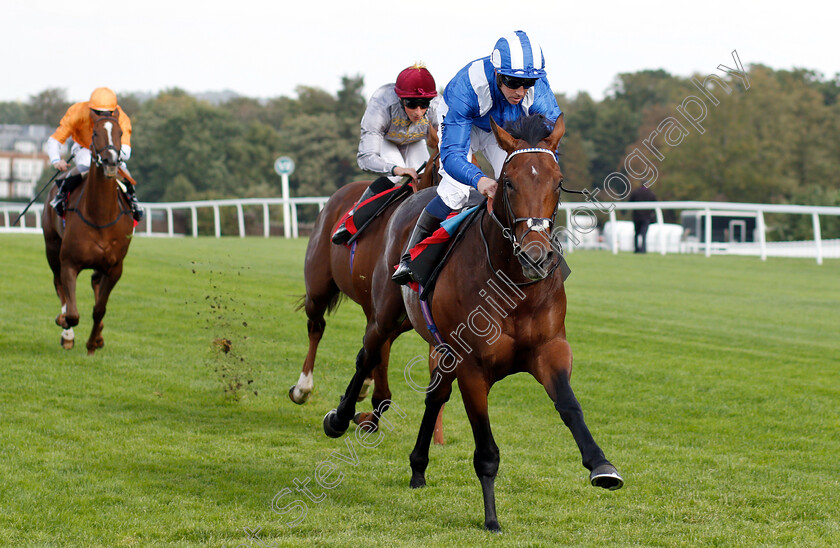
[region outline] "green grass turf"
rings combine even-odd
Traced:
[[[0,298],[0,545],[17,546],[383,546],[595,546],[618,545],[669,546],[840,545],[840,262],[726,257],[670,256],[576,252],[570,255],[568,334],[576,357],[572,383],[594,436],[626,479],[625,488],[614,493],[590,487],[577,449],[543,389],[528,375],[515,375],[496,385],[490,395],[491,418],[502,461],[496,487],[502,535],[484,533],[480,489],[472,468],[473,439],[457,389],[445,411],[446,446],[432,448],[426,489],[410,490],[408,458],[423,409],[422,396],[406,386],[402,367],[426,347],[414,333],[405,335],[394,346],[391,363],[393,399],[407,414],[388,413],[392,425],[376,448],[363,448],[350,430],[342,440],[326,439],[320,422],[347,385],[364,328],[360,308],[347,300],[329,321],[316,366],[314,396],[304,407],[291,404],[286,391],[297,379],[307,346],[304,314],[293,309],[303,291],[302,266],[306,240],[259,239],[135,239],[105,317],[105,347],[90,358],[84,352],[92,306],[88,272],[79,277],[80,320],[75,350],[62,351],[54,318],[59,310],[40,236],[0,235],[3,263]],[[335,450],[347,454],[351,442],[361,463],[340,463],[329,481],[342,481],[316,504],[295,491],[295,479],[306,481]],[[306,501],[307,515],[297,527],[286,526],[294,515],[272,512],[272,499],[285,488],[293,491],[279,502]],[[214,352],[215,338],[231,339],[231,353]]]

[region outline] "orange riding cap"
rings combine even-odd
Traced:
[[[64,144],[69,136],[78,144],[84,147],[90,147],[92,141],[93,125],[90,114],[89,101],[73,104],[61,120],[58,128],[51,137]],[[131,126],[130,119],[120,107],[118,121],[122,131],[121,144],[130,146]]]

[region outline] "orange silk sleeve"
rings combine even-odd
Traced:
[[[119,115],[118,122],[122,131],[121,144],[131,146],[131,136],[132,130],[131,121],[129,117],[123,110],[120,106],[119,109]]]

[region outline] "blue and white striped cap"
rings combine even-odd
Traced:
[[[545,76],[545,63],[541,47],[538,43],[530,39],[524,31],[518,30],[499,39],[496,43],[490,58],[493,65],[499,74],[523,78],[539,78]]]

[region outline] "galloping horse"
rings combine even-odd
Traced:
[[[620,489],[624,481],[591,436],[570,384],[572,354],[565,332],[566,299],[559,252],[550,235],[562,188],[562,174],[553,155],[566,127],[561,116],[550,133],[542,117],[526,117],[508,132],[491,123],[497,142],[508,154],[498,181],[497,199],[488,201],[488,208],[467,230],[452,259],[442,269],[436,283],[430,309],[439,333],[448,339],[436,346],[439,361],[426,395],[426,407],[415,447],[410,456],[412,489],[424,486],[431,437],[437,411],[449,398],[456,377],[475,439],[474,467],[483,491],[486,530],[500,530],[495,507],[494,483],[500,460],[488,417],[488,393],[494,383],[511,374],[528,371],[544,387],[579,448],[592,485],[610,489]],[[338,437],[346,431],[354,411],[355,396],[368,372],[378,365],[379,350],[400,327],[405,313],[421,336],[432,345],[435,340],[423,318],[417,294],[405,287],[399,292],[390,280],[391,267],[398,262],[413,222],[434,194],[427,192],[416,195],[404,203],[388,225],[386,251],[373,272],[374,317],[367,324],[363,346],[357,357],[357,369],[339,406],[323,419],[326,435]]]
[[[94,127],[92,143],[90,148],[93,162],[84,182],[68,196],[68,207],[63,221],[52,207],[44,207],[42,219],[47,259],[52,270],[54,283],[62,308],[55,321],[62,329],[62,346],[66,349],[73,348],[75,335],[72,328],[80,323],[76,300],[76,279],[82,269],[94,269],[91,282],[95,298],[92,329],[86,345],[88,355],[93,355],[95,350],[104,346],[102,334],[104,316],[109,295],[120,278],[134,227],[131,210],[119,187],[117,179],[122,132],[116,117],[93,114]],[[57,188],[52,188],[47,201],[55,195]]]
[[[384,228],[402,200],[398,200],[371,221],[352,249],[346,246],[331,244],[331,237],[340,219],[358,200],[370,182],[360,181],[345,185],[331,196],[318,216],[306,250],[304,270],[306,293],[300,308],[306,309],[309,347],[298,382],[289,389],[289,396],[295,403],[302,404],[308,400],[314,385],[313,374],[316,352],[326,326],[325,313],[333,311],[339,303],[343,293],[361,306],[367,318],[371,318],[372,310],[371,274],[385,247]],[[381,366],[367,382],[358,399],[364,399],[370,383],[374,383],[373,406],[377,410],[381,402],[391,398],[387,377],[387,369],[391,343],[400,333],[396,333],[381,349]],[[438,169],[429,164],[422,173],[415,192],[439,183]],[[355,420],[367,426],[378,424],[377,413],[363,413]],[[426,143],[437,157],[438,135],[431,125]],[[444,443],[439,421],[435,437],[436,443]],[[411,329],[407,324],[404,330]]]

